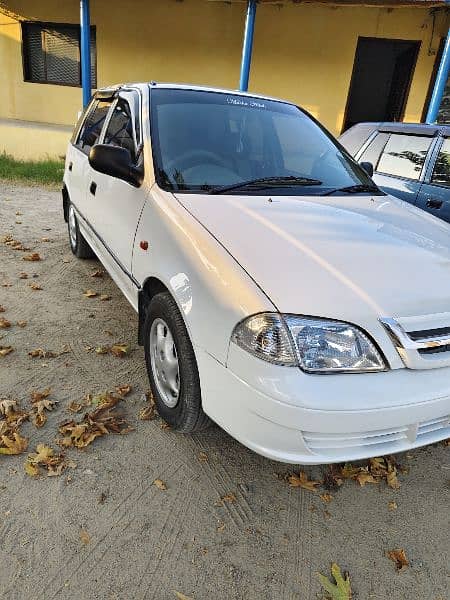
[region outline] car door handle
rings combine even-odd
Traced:
[[[93,195],[97,194],[96,193],[97,185],[93,180],[90,185],[90,193]]]
[[[73,162],[70,162],[68,168],[69,171],[72,171],[73,166]]]
[[[432,198],[428,198],[426,202],[426,206],[429,208],[435,209],[439,209],[442,207],[443,201],[441,200],[436,199]]]

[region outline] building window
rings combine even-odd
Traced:
[[[48,23],[22,22],[23,58],[24,80],[28,82],[43,83],[81,87],[80,51],[80,27],[76,25],[71,25]],[[95,27],[91,27],[91,80],[93,89],[97,87],[96,68],[96,36]]]

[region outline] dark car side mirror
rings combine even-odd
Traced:
[[[364,161],[359,163],[360,165],[369,176],[372,177],[374,173],[374,167],[372,163],[370,162],[364,162]]]
[[[143,169],[134,165],[132,161],[130,152],[125,148],[103,144],[97,144],[91,148],[88,159],[93,169],[99,172],[122,180],[138,188],[143,183]]]

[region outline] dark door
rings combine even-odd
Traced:
[[[406,102],[420,45],[420,42],[411,41],[360,37],[358,41],[343,130],[347,129],[357,123],[364,121],[384,122],[401,121],[403,117]]]

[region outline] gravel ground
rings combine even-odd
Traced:
[[[142,349],[136,345],[137,317],[108,275],[96,280],[89,275],[101,266],[96,260],[80,261],[71,255],[58,191],[0,184],[0,238],[9,234],[43,257],[38,263],[21,261],[24,253],[0,243],[0,302],[13,326],[0,331],[0,345],[14,347],[14,351],[0,359],[0,398],[19,399],[23,407],[29,407],[30,392],[50,387],[58,404],[41,430],[26,422],[20,431],[29,438],[29,453],[41,442],[54,445],[58,423],[70,417],[67,407],[72,401],[128,383],[133,388],[122,404],[133,429],[129,434],[102,436],[84,450],[69,449],[67,454],[78,466],[58,477],[33,479],[24,473],[25,456],[0,456],[0,597],[10,600],[67,598],[80,599],[176,599],[176,591],[196,600],[311,600],[323,597],[316,572],[328,574],[333,560],[350,573],[355,600],[449,600],[449,554],[449,449],[441,444],[398,457],[406,472],[398,476],[402,487],[396,492],[384,483],[361,486],[348,480],[325,503],[318,493],[291,487],[279,476],[293,469],[257,456],[216,427],[201,435],[186,436],[163,429],[161,420],[144,421],[137,419],[148,387]],[[124,358],[98,354],[86,348],[116,342],[129,343],[131,352]],[[385,553],[395,548],[404,548],[411,565],[398,573]],[[28,352],[36,348],[65,353],[53,358],[30,358]],[[87,288],[112,296],[108,302],[82,296]],[[308,477],[321,478],[327,467],[305,468]],[[157,477],[165,482],[168,490],[160,490],[152,483]],[[44,289],[34,292],[28,285],[34,282]],[[14,324],[21,319],[28,322],[24,329]],[[28,279],[19,279],[19,272],[28,272]],[[397,509],[389,510],[389,502],[396,502]],[[231,501],[218,501],[228,494]]]

